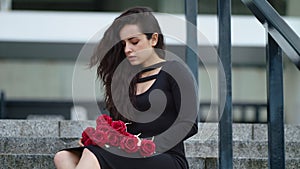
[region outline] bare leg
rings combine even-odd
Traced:
[[[101,169],[101,168],[97,159],[95,155],[89,150],[85,148],[83,152],[79,162],[76,168],[77,169]]]
[[[55,165],[57,169],[75,169],[75,168],[78,163],[80,159],[80,154],[75,152],[67,151],[59,151],[59,152],[55,154],[54,161]]]

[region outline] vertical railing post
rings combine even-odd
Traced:
[[[0,119],[4,119],[5,117],[5,95],[3,91],[0,91]]]
[[[218,68],[219,74],[218,78],[219,88],[219,107],[218,109],[219,115],[219,160],[218,164],[220,169],[232,169],[233,167],[232,137],[232,96],[231,73],[231,65],[232,67],[231,58],[231,0],[218,0],[218,7],[217,9],[218,13],[219,33],[219,42],[218,53],[219,57]],[[220,98],[226,98],[224,107],[223,111],[220,103],[225,102]],[[221,72],[219,72],[224,70],[225,78],[220,76]]]
[[[198,83],[198,67],[199,63],[197,53],[198,49],[197,34],[197,25],[198,5],[198,1],[196,0],[185,0],[185,14],[187,22],[186,23],[186,33],[187,37],[186,52],[186,62],[193,74],[197,83]]]
[[[267,52],[266,50],[267,58],[267,88],[268,116],[268,156],[269,154],[268,164],[270,169],[285,169],[285,154],[284,131],[284,113],[283,108],[284,110],[283,99],[283,75],[282,54],[282,50],[276,42],[268,32],[267,35]]]

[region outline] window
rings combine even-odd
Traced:
[[[184,13],[184,0],[12,0],[12,10],[37,10],[72,11],[94,11],[117,12],[122,11],[130,7],[135,6],[147,6],[151,7],[155,11],[159,12],[178,13]],[[217,14],[217,0],[198,0],[199,8],[199,14]],[[232,14],[241,15],[248,15],[251,13],[240,0],[232,0]],[[281,15],[285,15],[286,11],[287,1],[285,0],[268,0],[272,5]],[[182,9],[175,8],[174,10],[174,2]]]

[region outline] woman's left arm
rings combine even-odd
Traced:
[[[177,115],[177,117],[173,124],[162,134],[155,137],[155,141],[157,145],[157,149],[162,152],[167,150],[171,148],[179,143],[192,136],[198,132],[198,123],[197,119],[199,102],[198,104],[198,93],[197,86],[194,79],[192,74],[190,73],[188,69],[178,62],[174,62],[165,68],[164,72],[165,71],[171,76],[167,79],[173,96],[173,101]]]
[[[192,74],[188,71],[189,70],[179,63],[177,63],[176,68],[177,75],[176,76],[177,82],[172,76],[170,80],[170,82],[173,98],[176,111],[179,112],[178,117],[178,122],[175,124],[179,125],[182,123],[190,124],[191,128],[184,139],[185,140],[194,135],[198,132],[198,105],[199,107],[198,98],[198,93],[197,85],[194,79]]]

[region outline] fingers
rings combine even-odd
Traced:
[[[79,146],[81,147],[85,146],[84,145],[81,140],[82,140],[81,138],[78,142]]]

